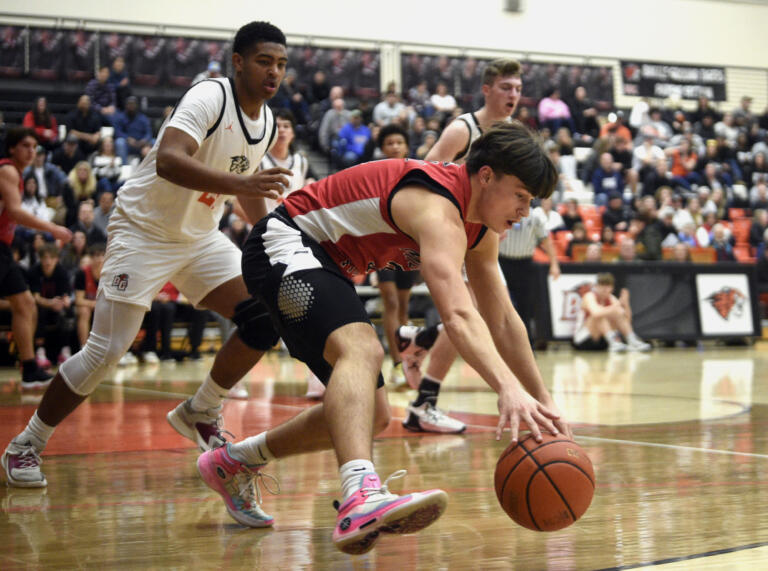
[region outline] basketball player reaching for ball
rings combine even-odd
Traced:
[[[169,421],[175,429],[205,449],[224,443],[219,427],[220,404],[228,391],[277,339],[267,311],[250,298],[241,275],[240,251],[218,228],[225,196],[235,194],[246,212],[256,221],[266,213],[263,197],[277,198],[291,172],[281,168],[254,172],[274,139],[275,121],[265,101],[275,94],[284,74],[287,60],[284,34],[266,22],[253,22],[242,27],[234,38],[232,61],[236,77],[207,80],[197,84],[186,93],[160,131],[157,142],[131,179],[121,189],[108,227],[109,241],[95,308],[92,331],[84,347],[61,366],[24,431],[11,441],[1,459],[9,485],[25,487],[46,487],[39,456],[57,425],[83,402],[132,344],[155,294],[170,280],[191,302],[232,318],[239,330],[221,347],[210,373],[196,394],[168,414]]]
[[[508,425],[514,442],[523,421],[538,440],[543,432],[572,434],[544,384],[534,360],[522,322],[515,312],[497,268],[498,235],[528,213],[532,196],[550,196],[557,178],[556,169],[530,132],[517,121],[491,129],[475,142],[465,165],[406,160],[380,160],[352,167],[290,194],[281,206],[255,225],[243,250],[243,274],[250,292],[268,307],[277,329],[293,356],[305,361],[327,387],[323,403],[305,410],[289,421],[256,436],[202,453],[197,464],[204,481],[224,498],[229,513],[242,524],[261,527],[266,522],[250,518],[252,494],[243,494],[269,461],[301,453],[333,448],[339,465],[342,493],[332,540],[341,551],[356,554],[369,551],[382,533],[411,533],[426,527],[441,515],[448,499],[440,489],[399,495],[389,492],[388,481],[403,474],[400,470],[382,483],[372,462],[373,435],[385,429],[391,417],[381,371],[383,348],[349,277],[383,268],[421,270],[442,319],[445,331],[464,358],[498,394],[499,419],[495,433],[498,440]],[[462,263],[477,295],[477,309],[472,301],[462,275]]]
[[[426,374],[421,378],[420,364],[426,357],[428,348],[418,342],[415,336],[422,332],[411,326],[398,328],[398,343],[403,354],[403,368],[410,385],[418,389],[418,396],[407,408],[408,416],[403,424],[409,430],[443,433],[461,433],[467,428],[464,423],[445,414],[437,405],[441,385],[457,356],[457,352],[448,336],[440,334],[435,340],[436,329],[426,332],[425,338],[434,344]],[[482,92],[485,99],[484,106],[477,111],[460,115],[448,125],[426,157],[427,160],[446,161],[462,164],[468,157],[471,144],[495,123],[510,120],[516,109],[522,90],[521,68],[519,62],[509,59],[499,59],[489,63],[483,72]],[[474,299],[475,293],[470,285],[470,294]]]

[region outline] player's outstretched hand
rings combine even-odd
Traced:
[[[55,239],[60,241],[63,244],[69,243],[71,240],[73,235],[70,230],[62,226],[55,226],[51,233]]]
[[[525,422],[537,442],[542,442],[541,431],[543,429],[556,436],[559,432],[555,425],[555,421],[559,418],[559,414],[540,403],[518,386],[501,392],[498,399],[499,421],[496,430],[496,439],[500,440],[505,426],[509,425],[511,432],[511,440],[514,444],[518,441],[520,422]]]
[[[287,177],[293,175],[290,170],[280,167],[275,167],[256,172],[246,178],[246,186],[247,194],[275,200],[279,199],[282,194],[289,186],[290,182]]]

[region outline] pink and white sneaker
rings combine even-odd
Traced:
[[[274,518],[263,511],[261,507],[261,493],[257,484],[256,480],[261,479],[264,486],[271,493],[277,493],[279,489],[279,484],[276,491],[272,491],[264,482],[263,477],[271,478],[277,484],[276,479],[260,472],[261,467],[250,467],[232,458],[229,453],[230,444],[205,452],[198,458],[197,465],[199,473],[208,487],[220,494],[225,502],[227,511],[237,522],[249,527],[259,528],[271,526],[274,522]]]
[[[389,492],[387,485],[390,480],[401,478],[406,474],[406,470],[399,470],[388,477],[382,485],[376,473],[368,473],[362,476],[362,487],[342,504],[334,501],[334,506],[338,511],[336,524],[333,534],[333,541],[337,548],[343,552],[355,555],[366,553],[373,548],[381,533],[406,534],[414,533],[428,526],[439,518],[446,509],[448,496],[444,491],[437,489],[400,496]]]
[[[442,323],[431,327],[401,326],[396,330],[396,339],[402,360],[403,370],[408,385],[413,389],[418,389],[419,384],[422,376],[420,368],[443,328]]]

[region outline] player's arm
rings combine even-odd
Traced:
[[[466,148],[469,140],[470,134],[468,125],[462,120],[454,120],[444,129],[438,140],[426,155],[425,159],[431,161],[446,161],[451,162],[455,160],[456,156]]]
[[[0,169],[0,197],[3,202],[3,208],[16,223],[32,229],[48,232],[63,243],[71,241],[72,233],[66,228],[38,218],[22,208],[19,187],[20,176],[17,170],[9,166]]]
[[[467,274],[471,286],[476,295],[478,311],[487,325],[496,347],[501,357],[523,386],[537,401],[559,416],[558,409],[544,383],[531,349],[525,327],[510,299],[506,285],[503,283],[498,266],[498,234],[489,230],[476,247],[468,251],[465,258]],[[568,437],[572,437],[570,426],[560,417],[554,421],[555,426]]]
[[[233,206],[233,211],[240,217],[248,223],[252,225],[268,214],[265,201],[259,197],[249,197],[240,195],[242,196],[238,196]]]
[[[549,273],[555,280],[561,275],[561,271],[554,246],[550,236],[548,235],[540,241],[539,246],[546,252],[550,262]]]
[[[607,306],[598,303],[597,298],[594,292],[590,291],[582,296],[581,307],[585,310],[592,316],[599,318],[605,317],[615,312],[615,309],[613,303]]]
[[[421,260],[421,272],[440,315],[446,332],[461,355],[499,395],[498,405],[500,417],[495,436],[500,439],[503,428],[509,423],[513,441],[517,440],[520,421],[524,421],[538,440],[540,436],[540,426],[554,434],[558,433],[550,419],[557,417],[524,391],[497,351],[488,328],[475,307],[462,277],[461,268],[467,245],[463,223],[455,206],[443,197],[419,187],[406,187],[398,192],[392,202],[392,214],[396,224],[419,244]]]

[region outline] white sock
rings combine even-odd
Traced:
[[[633,343],[635,344],[644,342],[632,331],[627,335],[627,340],[629,343]]]
[[[425,373],[422,377],[423,380],[428,380],[435,383],[441,384],[443,380],[435,377],[433,377]]]
[[[213,408],[217,408],[221,406],[224,399],[226,398],[228,390],[217,384],[212,378],[209,373],[204,382],[198,389],[192,399],[191,404],[192,409],[198,412],[203,412]]]
[[[249,466],[262,466],[275,459],[275,457],[269,449],[266,442],[266,431],[254,436],[250,437],[238,443],[229,444],[228,452],[232,458]]]
[[[360,489],[363,479],[363,475],[369,473],[375,473],[375,469],[373,463],[368,460],[359,459],[347,462],[339,468],[340,475],[342,483],[342,501],[344,501]]]
[[[45,424],[39,417],[37,411],[30,419],[28,424],[24,430],[12,441],[16,443],[23,444],[31,443],[35,447],[38,452],[42,452],[56,427]]]

